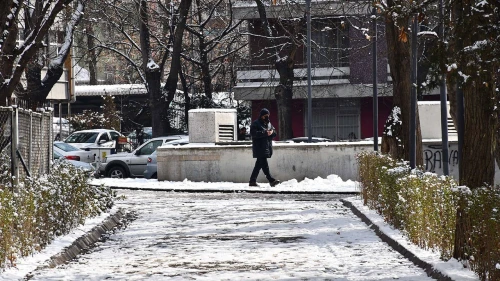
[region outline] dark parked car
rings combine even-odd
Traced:
[[[307,137],[295,137],[297,138],[293,138],[286,141],[289,142],[300,143],[302,142],[306,143],[309,142],[309,138]],[[311,140],[313,143],[324,142],[333,142],[333,140],[326,138],[312,137]]]

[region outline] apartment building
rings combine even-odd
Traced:
[[[364,1],[312,1],[311,6],[311,14],[312,118],[312,136],[325,137],[338,141],[373,137],[373,57],[372,53],[373,35],[370,26],[371,6]],[[248,41],[249,45],[248,64],[240,66],[237,72],[237,82],[234,88],[235,98],[252,102],[252,117],[256,118],[260,109],[266,107],[271,110],[271,121],[278,126],[276,102],[274,96],[274,90],[279,81],[279,75],[275,69],[273,53],[278,45],[281,56],[286,55],[287,39],[292,31],[288,28],[305,15],[305,2],[265,2],[267,15],[274,37],[273,43],[265,35],[255,1],[238,1],[233,11],[237,18],[246,20],[248,28]],[[292,120],[294,137],[307,136],[307,107],[308,103],[306,46],[301,44],[295,54],[293,94],[293,115]],[[379,135],[382,135],[383,126],[392,106],[392,88],[387,59],[387,52],[383,21],[378,22],[377,47],[379,107]],[[306,36],[306,24],[300,32]]]

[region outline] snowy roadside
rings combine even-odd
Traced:
[[[275,187],[271,187],[268,183],[259,183],[260,187],[249,187],[247,183],[217,182],[194,182],[187,180],[181,182],[165,181],[159,181],[155,179],[132,178],[120,179],[104,178],[91,180],[91,184],[98,185],[105,184],[103,185],[118,188],[126,188],[169,191],[224,191],[247,192],[295,192],[299,193],[316,192],[349,193],[359,193],[360,188],[358,182],[350,180],[343,181],[338,175],[329,175],[326,179],[318,177],[314,179],[305,179],[299,182],[295,179],[283,182]]]
[[[21,258],[15,261],[15,267],[11,267],[0,273],[0,281],[15,280],[23,280],[31,272],[40,267],[47,266],[49,265],[51,258],[61,253],[66,248],[71,246],[78,238],[82,237],[92,230],[95,227],[100,225],[107,219],[118,211],[118,208],[114,207],[111,210],[96,217],[87,219],[84,224],[75,229],[66,235],[57,237],[55,240],[41,251],[30,256]]]
[[[399,231],[395,229],[391,226],[385,223],[384,219],[374,211],[363,205],[363,201],[358,197],[350,197],[341,200],[348,202],[371,222],[371,224],[376,225],[380,231],[400,246],[410,253],[410,256],[413,256],[431,266],[437,272],[441,273],[441,275],[450,277],[453,281],[478,281],[479,279],[475,273],[468,269],[463,267],[462,263],[455,259],[452,259],[448,261],[444,261],[440,259],[440,255],[438,252],[434,252],[430,250],[425,250],[410,242],[410,240]]]

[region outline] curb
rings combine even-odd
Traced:
[[[112,189],[133,190],[155,191],[172,192],[195,193],[247,193],[280,194],[328,194],[351,195],[359,195],[361,192],[340,192],[318,191],[286,191],[270,190],[238,189],[233,190],[225,189],[191,189],[155,188],[144,188],[130,187],[110,186],[106,186]]]
[[[344,199],[340,199],[344,206],[349,207],[353,213],[357,216],[371,228],[369,229],[373,229],[377,236],[381,238],[382,241],[386,243],[395,250],[401,254],[406,258],[412,262],[417,266],[421,268],[426,272],[428,276],[439,281],[454,281],[453,279],[434,268],[431,264],[427,262],[422,260],[415,255],[410,251],[393,239],[380,230],[379,226],[375,224],[364,214],[360,211],[350,202]]]
[[[120,209],[112,214],[102,222],[98,225],[93,228],[83,236],[77,239],[69,246],[63,249],[60,253],[53,256],[48,260],[41,266],[37,267],[34,271],[40,270],[46,268],[52,268],[65,263],[75,258],[79,254],[83,251],[88,249],[100,239],[102,235],[108,232],[120,224],[121,220],[125,215],[124,210]]]

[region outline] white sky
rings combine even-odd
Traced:
[[[296,200],[296,195],[274,195],[242,193],[191,193],[119,190],[119,194],[127,196],[110,213],[115,212],[119,206],[137,213],[137,218],[125,229],[119,230],[90,253],[69,264],[40,272],[32,280],[169,280],[396,280],[430,280],[425,273],[381,241],[372,230],[339,201],[335,199],[320,201]],[[456,261],[442,262],[438,254],[422,250],[412,245],[397,231],[386,225],[380,216],[363,206],[359,196],[348,198],[354,204],[387,234],[422,259],[432,264],[457,281],[478,280],[473,273]],[[75,240],[103,220],[109,214],[105,214],[97,218],[90,219],[71,234],[58,238],[39,254],[19,260],[16,268],[12,268],[0,274],[0,280],[18,280]],[[208,189],[245,190],[248,184],[228,183],[169,182],[140,179],[99,179],[92,182],[139,188],[144,187],[156,189]],[[299,182],[292,180],[272,188],[267,185],[261,190],[300,191],[357,191],[358,183],[351,181],[343,181],[337,176],[333,175],[325,179],[306,180]],[[276,241],[277,237],[302,237],[296,241],[282,242]]]

